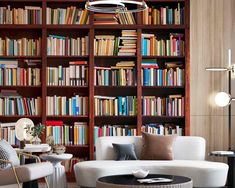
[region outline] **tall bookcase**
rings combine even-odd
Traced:
[[[13,115],[0,117],[1,122],[9,122],[16,121],[22,117],[27,117],[31,119],[36,123],[40,122],[44,123],[49,120],[63,120],[64,123],[73,125],[76,121],[88,122],[89,132],[89,145],[67,145],[67,152],[72,153],[76,156],[81,157],[88,157],[88,159],[94,159],[94,126],[106,124],[127,124],[136,125],[138,135],[141,135],[141,125],[151,123],[172,123],[184,125],[185,135],[190,135],[190,77],[189,22],[189,0],[145,0],[149,7],[155,6],[157,7],[164,6],[177,7],[178,3],[184,8],[184,24],[174,25],[176,24],[166,25],[159,24],[154,26],[153,24],[147,25],[143,24],[143,12],[135,14],[136,25],[94,25],[94,12],[89,12],[89,24],[83,25],[46,25],[46,7],[56,8],[74,6],[82,8],[85,4],[85,0],[1,0],[0,7],[10,5],[17,8],[27,6],[38,6],[42,8],[42,24],[35,25],[19,24],[0,24],[0,37],[6,36],[15,38],[26,37],[41,37],[42,43],[40,56],[0,56],[0,59],[17,59],[21,60],[30,59],[38,59],[43,62],[37,65],[41,70],[41,86],[0,86],[0,90],[6,89],[15,90],[23,96],[30,97],[42,96],[42,114],[33,116],[21,116]],[[142,86],[141,79],[141,61],[147,59],[156,59],[160,66],[164,67],[164,63],[174,61],[181,62],[185,70],[184,79],[185,84],[182,86]],[[122,30],[137,30],[137,51],[135,56],[95,56],[93,47],[95,35],[100,34],[104,35],[109,34],[120,36]],[[95,86],[94,81],[94,66],[107,66],[114,65],[120,61],[135,61],[136,65],[137,83],[135,86]],[[46,79],[46,70],[48,66],[56,66],[60,65],[67,66],[69,61],[75,61],[78,60],[83,60],[88,62],[88,86],[48,86]],[[185,43],[184,48],[185,54],[182,56],[143,56],[141,50],[142,50],[141,37],[142,33],[158,34],[164,37],[169,36],[170,33],[179,33],[184,34],[184,39]],[[173,94],[180,94],[185,97],[184,108],[184,116],[142,116],[142,96],[154,95],[162,97]],[[88,96],[89,100],[89,106],[88,115],[82,116],[47,116],[46,111],[46,97],[55,95],[71,97],[76,94]],[[137,116],[95,116],[94,110],[95,95],[114,96],[137,96]],[[70,37],[89,36],[89,54],[84,56],[68,56],[70,55],[59,56],[47,55],[47,37],[50,35],[60,35]],[[45,142],[45,135],[43,139]]]

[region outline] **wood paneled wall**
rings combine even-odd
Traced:
[[[229,48],[232,48],[233,63],[235,63],[235,38],[232,33],[235,33],[235,0],[190,0],[190,51],[190,75],[190,82],[191,94],[190,98],[191,102],[190,114],[191,130],[191,135],[203,136],[207,142],[207,152],[214,150],[228,150],[228,107],[222,108],[216,107],[214,103],[214,97],[216,92],[221,91],[228,91],[228,79],[226,72],[209,72],[205,70],[206,67],[215,66],[227,66],[228,60],[227,52]],[[235,149],[235,102],[232,103],[233,125],[233,142],[232,140],[233,149]],[[235,96],[235,78],[232,83],[233,96]]]

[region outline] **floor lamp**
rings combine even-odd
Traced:
[[[231,95],[231,78],[232,74],[235,75],[235,64],[232,64],[231,61],[231,49],[229,49],[228,52],[228,67],[209,67],[205,69],[208,71],[224,71],[228,72],[228,93],[224,92],[220,92],[216,94],[215,98],[215,102],[217,106],[222,107],[228,106],[228,135],[228,147],[229,151],[231,151],[231,106],[231,102],[235,100],[235,98],[232,98]]]

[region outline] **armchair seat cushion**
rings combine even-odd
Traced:
[[[49,162],[44,162],[40,163],[35,163],[24,165],[19,166],[15,168],[20,182],[25,182],[38,179],[52,174],[53,172],[53,165]],[[1,177],[0,181],[0,185],[6,185],[16,183],[16,181],[12,168],[8,168],[10,169],[0,170],[0,177]]]

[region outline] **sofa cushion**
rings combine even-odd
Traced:
[[[141,159],[144,160],[173,160],[173,148],[172,148],[174,140],[175,140],[176,136],[164,136],[151,134],[143,132],[142,135],[142,144]]]
[[[113,143],[112,145],[113,145],[114,150],[116,154],[116,160],[137,160],[137,158],[135,152],[134,144],[117,144]]]
[[[164,174],[184,176],[192,178],[194,187],[220,187],[224,186],[226,182],[228,169],[228,165],[224,163],[194,160],[144,160],[120,161],[106,160],[101,161],[90,161],[80,162],[75,165],[74,169],[76,177],[77,185],[87,187],[96,187],[96,180],[101,177],[110,175],[127,174],[131,174],[132,170],[141,169],[150,170],[150,174]]]
[[[20,162],[16,152],[12,146],[6,141],[4,140],[0,140],[0,159],[1,159],[5,160],[10,161],[12,162],[14,166],[16,166],[20,165]],[[0,162],[0,168],[4,169],[9,168],[12,166],[8,163],[6,163]]]

